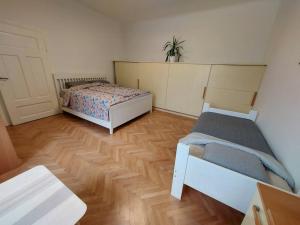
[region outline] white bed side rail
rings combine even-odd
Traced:
[[[205,102],[203,106],[202,112],[212,112],[225,115],[232,116],[236,117],[243,118],[251,120],[255,122],[258,112],[254,110],[250,110],[249,113],[243,113],[232,111],[226,110],[210,107],[210,104],[206,102]]]
[[[254,194],[256,190],[256,185],[258,181],[252,178],[215,164],[189,154],[190,151],[189,146],[182,143],[178,143],[177,147],[171,192],[172,196],[181,200],[184,184],[211,197],[244,213],[246,213]]]

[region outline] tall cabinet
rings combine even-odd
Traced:
[[[153,94],[153,106],[159,108],[175,112],[198,117],[201,113],[204,102],[208,102],[214,107],[241,112],[247,112],[252,108],[266,67],[262,65],[207,65],[182,63],[124,62],[115,62],[115,68],[116,82],[122,86],[141,89],[149,91]]]
[[[0,161],[0,174],[2,174],[10,170],[15,168],[20,165],[21,161],[18,157],[16,153],[13,145],[7,131],[3,121],[2,120],[0,116],[0,156],[1,154]]]

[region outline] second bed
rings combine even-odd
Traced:
[[[55,79],[57,93],[62,111],[67,112],[94,123],[107,128],[110,130],[110,134],[113,134],[113,129],[147,112],[152,112],[152,96],[149,92],[137,89],[126,88],[107,82],[105,78],[98,75],[73,75],[65,75],[54,75],[54,81]]]
[[[245,213],[256,190],[257,181],[272,185],[287,191],[292,191],[294,187],[294,180],[282,164],[277,160],[261,132],[255,123],[256,116],[256,112],[252,111],[247,114],[212,108],[205,102],[203,112],[191,133],[178,141],[171,194],[176,198],[181,199],[183,186],[187,185],[236,209]]]

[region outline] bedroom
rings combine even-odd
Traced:
[[[273,0],[163,1],[41,0],[0,0],[0,7],[0,78],[1,97],[0,101],[1,129],[1,182],[0,187],[1,209],[0,224],[76,224],[137,224],[241,224],[248,213],[258,180],[251,175],[240,174],[222,166],[198,158],[194,166],[186,161],[178,164],[179,159],[188,159],[200,145],[187,143],[188,148],[178,148],[177,144],[191,133],[197,122],[199,116],[213,113],[245,118],[259,129],[274,155],[288,174],[283,180],[297,196],[300,186],[298,134],[299,121],[299,52],[299,28],[300,2],[295,0]],[[20,180],[27,173],[29,182],[37,182],[31,173],[45,173],[70,195],[74,207],[66,207],[68,202],[60,203],[61,211],[54,207],[58,202],[49,200],[45,197],[35,196],[37,200],[49,203],[47,210],[38,208],[28,194],[28,190]],[[80,104],[71,109],[69,103],[73,102],[87,91],[94,93],[96,88],[103,91],[98,100],[97,109],[87,114]],[[172,41],[173,35],[182,42],[183,51],[179,62],[165,62],[166,54],[162,46],[168,41]],[[4,196],[24,191],[25,202],[14,199],[11,204],[3,204]],[[103,95],[117,97],[107,102],[100,102]],[[265,168],[270,165],[252,157],[253,161]],[[212,131],[219,132],[225,127],[217,124]],[[61,90],[71,94],[68,102]],[[66,89],[68,85],[81,82],[85,83]],[[35,209],[42,213],[41,218],[36,218]],[[195,184],[188,179],[190,173],[196,180]],[[229,146],[223,141],[221,146],[236,148],[241,146]],[[114,83],[134,90],[115,87]],[[287,182],[289,174],[294,182]],[[100,111],[97,118],[91,114]],[[244,132],[234,132],[235,137]],[[191,172],[186,171],[181,168],[191,168]],[[225,183],[230,189],[225,193]],[[229,153],[220,159],[228,158]],[[208,175],[207,181],[203,175]]]

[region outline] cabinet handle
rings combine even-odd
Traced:
[[[275,225],[274,219],[272,215],[272,213],[270,209],[267,210],[267,216],[268,214],[269,221],[271,224],[269,225]]]
[[[253,213],[255,222],[256,225],[262,225],[260,219],[259,213],[260,209],[258,206],[254,205],[253,204],[252,209]]]
[[[137,79],[137,86],[139,90],[140,83],[139,79]]]
[[[253,107],[255,103],[257,95],[257,91],[256,93],[255,91],[251,102],[251,107]]]
[[[8,80],[8,78],[4,77],[0,77],[0,80]]]
[[[203,95],[202,98],[205,99],[207,87],[205,86],[203,91]]]

